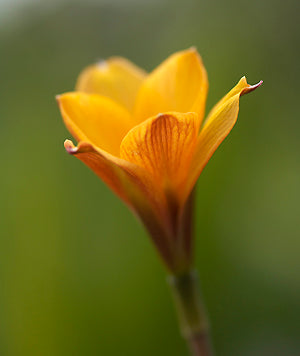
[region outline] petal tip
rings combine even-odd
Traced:
[[[78,147],[75,147],[72,141],[67,139],[66,141],[65,139],[64,146],[66,150],[69,154],[73,154],[77,153],[78,149]]]
[[[189,47],[188,50],[188,51],[192,52],[196,53],[194,52],[198,53],[197,47],[193,45],[194,46]]]
[[[99,70],[107,70],[108,68],[108,64],[106,60],[102,59],[100,59],[96,64],[96,65]]]
[[[242,90],[241,95],[241,96],[245,94],[249,93],[253,91],[259,87],[263,84],[263,82],[261,79],[257,84],[251,85],[250,85]]]
[[[255,89],[262,85],[263,84],[263,80],[261,80],[256,84],[252,86],[254,89]]]

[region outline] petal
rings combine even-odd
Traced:
[[[186,180],[197,139],[198,126],[197,125],[198,118],[196,113],[174,113],[169,113],[161,114],[156,117],[147,120],[141,124],[135,127],[126,135],[121,144],[120,153],[120,157],[139,166],[144,168],[151,176],[156,183],[157,189],[161,188],[164,192],[172,192],[180,201],[180,195]]]
[[[70,140],[66,140],[64,144],[67,152],[77,157],[97,174],[134,212],[140,218],[147,228],[151,235],[153,241],[167,266],[170,270],[174,270],[175,266],[171,246],[169,242],[168,232],[164,224],[164,210],[160,204],[161,200],[157,201],[155,191],[147,174],[143,169],[123,160],[113,156],[95,147],[89,143],[82,142],[76,148]]]
[[[137,120],[142,121],[157,114],[171,111],[182,112],[197,112],[199,123],[202,119],[204,114],[208,85],[207,75],[200,56],[194,48],[173,54],[148,76],[142,85],[138,94],[135,113]]]
[[[57,99],[64,122],[68,129],[77,141],[86,141],[91,143],[118,157],[120,144],[123,138],[133,125],[132,119],[128,112],[110,99],[99,95],[95,95],[75,92],[59,95]]]
[[[125,173],[124,169],[120,166],[117,158],[95,147],[91,144],[87,142],[80,142],[76,148],[70,140],[66,140],[64,144],[66,151],[70,154],[74,155],[87,165],[90,168],[117,194],[120,198],[128,204],[130,204],[130,201],[124,190],[122,183],[125,179]]]
[[[137,92],[146,75],[144,71],[136,66],[132,63],[124,58],[118,57],[113,57],[106,61],[102,61],[97,64],[92,65],[83,70],[83,71],[79,76],[76,86],[76,90],[85,92],[98,94],[109,97],[123,106],[132,112]]]
[[[189,180],[186,185],[186,191],[185,195],[188,196],[200,174],[207,163],[215,151],[232,129],[237,119],[239,108],[239,100],[241,96],[252,91],[262,84],[262,81],[257,84],[252,86],[248,84],[244,76],[235,87],[213,108],[206,121],[199,135],[195,155],[192,162],[189,178]]]
[[[263,83],[262,82],[261,80],[258,84],[252,86],[248,84],[245,76],[240,79],[240,80],[237,85],[230,90],[211,110],[206,120],[207,121],[209,120],[211,116],[212,116],[231,98],[238,94],[240,96],[241,96],[250,92],[254,90]]]

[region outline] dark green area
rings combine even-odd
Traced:
[[[127,209],[94,174],[64,151],[63,140],[71,137],[64,127],[54,99],[55,94],[73,89],[76,77],[82,68],[98,59],[121,54],[149,71],[175,51],[195,45],[202,55],[210,79],[209,108],[245,74],[250,84],[264,79],[264,85],[255,92],[242,98],[238,124],[216,153],[199,179],[197,195],[196,230],[197,238],[197,265],[202,282],[203,293],[210,316],[217,356],[294,356],[300,354],[299,327],[300,308],[299,223],[300,174],[299,157],[299,70],[299,32],[297,2],[292,0],[283,1],[172,1],[143,2],[88,6],[81,3],[57,6],[54,11],[41,13],[40,7],[23,7],[21,15],[1,25],[0,44],[1,89],[0,106],[1,173],[0,180],[0,354],[4,356],[119,356],[188,355],[185,346],[179,335],[176,318],[162,266],[144,230]]]

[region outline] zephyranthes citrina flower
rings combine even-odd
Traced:
[[[63,94],[57,97],[62,116],[67,127],[79,144],[76,148],[70,140],[65,141],[65,149],[89,166],[143,221],[168,268],[173,272],[178,272],[189,268],[192,260],[191,236],[188,232],[189,200],[197,179],[210,158],[235,124],[239,109],[239,101],[241,96],[256,89],[262,82],[252,86],[247,83],[245,76],[214,106],[203,123],[208,86],[207,74],[200,56],[194,48],[173,54],[152,72],[148,74],[124,58],[115,57],[86,68],[79,76],[76,87],[76,91]]]

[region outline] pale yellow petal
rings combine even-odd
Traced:
[[[132,127],[133,123],[132,118],[128,112],[122,107],[117,104],[110,99],[99,95],[87,94],[79,92],[73,92],[59,95],[57,99],[64,122],[71,133],[78,141],[87,141],[116,156],[119,155],[120,144],[123,138]]]
[[[207,163],[215,151],[232,129],[237,119],[239,108],[239,101],[241,96],[252,91],[262,84],[262,82],[252,86],[247,83],[247,82],[244,76],[235,87],[213,108],[201,131],[198,138],[197,146],[190,170],[189,179],[186,185],[186,191],[185,195],[188,196],[200,174]]]
[[[83,71],[79,76],[76,86],[76,90],[91,93],[98,94],[109,97],[132,112],[134,105],[136,96],[141,84],[146,76],[145,72],[126,59],[119,57],[113,57],[105,61],[102,61],[97,64],[92,65],[83,70]]]
[[[136,119],[140,122],[151,117],[161,113],[173,111],[180,112],[197,112],[199,124],[202,119],[204,114],[208,85],[207,75],[200,56],[194,48],[187,50],[173,54],[150,74],[143,83],[138,94],[135,112]]]
[[[181,192],[186,181],[189,168],[196,144],[198,131],[197,126],[197,122],[198,118],[196,113],[177,113],[171,112],[169,113],[161,114],[156,117],[147,120],[141,124],[133,128],[125,137],[122,142],[120,152],[120,157],[141,167],[148,171],[151,176],[156,183],[157,190],[161,189],[165,192],[172,192],[180,201]]]

